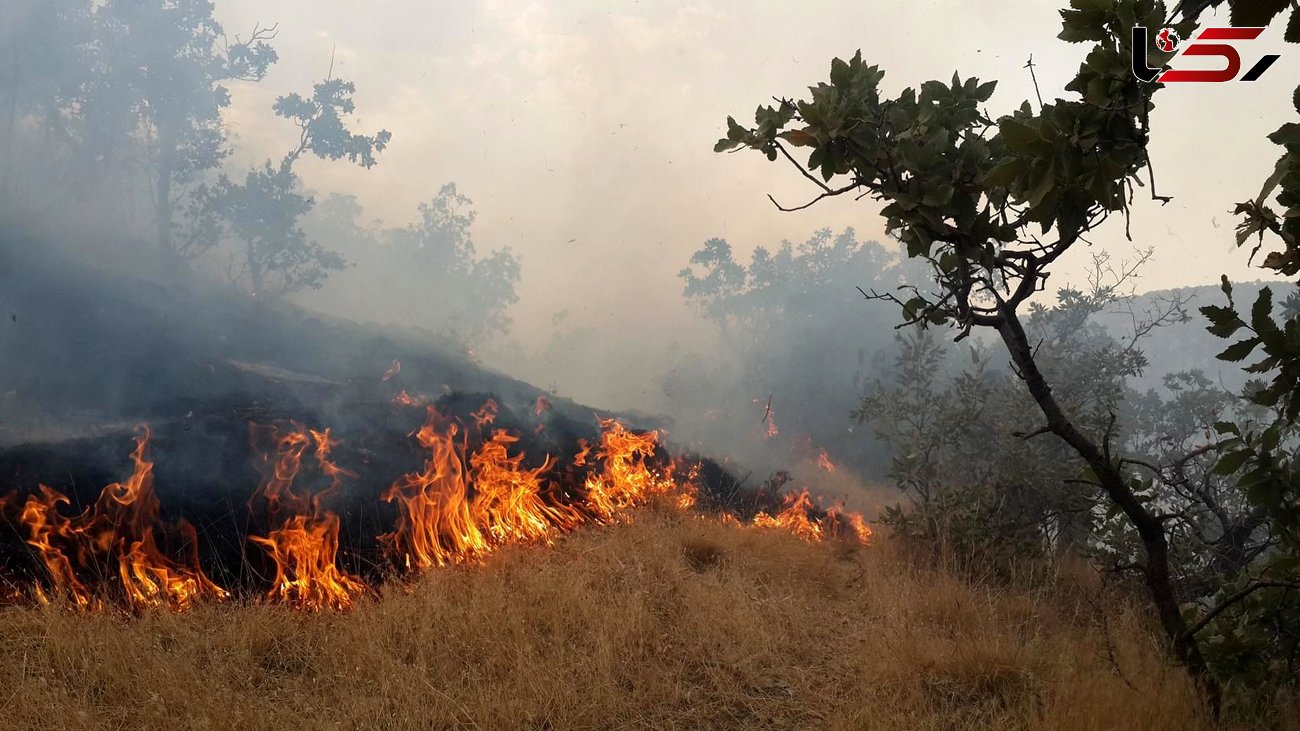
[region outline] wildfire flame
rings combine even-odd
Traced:
[[[806,489],[796,493],[787,494],[783,500],[783,508],[775,516],[762,511],[756,515],[753,522],[754,526],[786,529],[807,540],[816,541],[829,537],[848,537],[864,544],[868,542],[871,531],[860,514],[847,512],[833,508],[827,512],[824,520],[815,519],[816,503]]]
[[[595,455],[603,464],[603,470],[585,481],[590,507],[602,518],[608,519],[618,512],[644,502],[657,495],[677,493],[678,503],[689,507],[695,504],[695,487],[688,481],[680,483],[673,479],[673,465],[664,470],[654,470],[650,463],[657,445],[658,434],[654,431],[636,435],[614,419],[601,419],[601,444]],[[589,447],[579,454],[579,465],[585,462]]]
[[[328,428],[322,431],[307,429],[295,423],[287,429],[254,425],[250,427],[254,447],[269,443],[273,445],[274,453],[263,453],[263,461],[271,465],[258,489],[249,500],[250,510],[261,502],[266,513],[274,519],[288,513],[267,536],[250,536],[249,540],[264,549],[275,567],[275,576],[267,596],[298,608],[316,610],[325,608],[346,609],[368,588],[362,580],[337,567],[340,523],[337,515],[323,508],[323,500],[339,488],[342,478],[357,476],[331,461],[329,452],[337,445]],[[321,475],[329,479],[328,488],[314,494],[294,489],[306,451],[314,443],[314,459]]]
[[[378,538],[401,566],[420,569],[455,563],[482,556],[504,543],[544,540],[557,531],[570,529],[582,521],[578,510],[546,498],[543,474],[552,466],[549,456],[537,468],[523,468],[523,453],[510,455],[508,448],[519,440],[502,429],[493,430],[491,436],[471,455],[467,457],[469,434],[462,434],[462,426],[430,407],[428,420],[417,435],[418,442],[431,453],[421,472],[407,474],[392,484],[381,497],[386,501],[398,503],[399,513],[395,530]],[[496,402],[490,401],[470,418],[480,430],[491,424],[497,412]]]
[[[817,461],[819,466],[828,473],[834,473],[836,470],[836,466],[829,456],[825,449],[819,448],[817,452]]]
[[[581,441],[566,470],[557,471],[552,456],[529,462],[519,444],[520,437],[494,425],[501,409],[492,399],[462,422],[428,405],[428,417],[414,437],[428,455],[421,470],[400,476],[380,496],[398,508],[393,530],[376,537],[394,565],[413,571],[478,560],[505,544],[547,543],[585,523],[609,522],[631,507],[652,502],[685,511],[697,505],[699,464],[683,469],[662,454],[658,431],[634,432],[615,419],[599,419],[600,436],[596,445]],[[69,497],[43,484],[22,503],[19,523],[46,576],[29,593],[43,603],[59,601],[80,609],[99,609],[116,600],[135,610],[154,607],[184,610],[200,599],[224,599],[229,595],[200,569],[195,528],[183,521],[167,529],[159,519],[159,501],[153,489],[153,463],[146,458],[149,431],[142,427],[131,456],[135,469],[128,480],[106,486],[92,506],[77,516],[66,515]],[[265,598],[303,610],[348,609],[371,588],[339,565],[341,519],[326,505],[345,480],[358,477],[331,457],[339,442],[328,429],[316,430],[290,421],[279,425],[250,425],[250,438],[263,477],[247,503],[251,514],[268,530],[249,537],[275,569]],[[811,541],[842,537],[865,543],[872,533],[860,515],[834,508],[824,512],[806,490],[786,496],[780,511],[755,515],[754,526],[781,528]],[[738,516],[723,512],[719,519],[739,525]],[[11,496],[3,496],[0,509],[13,504]]]
[[[171,533],[188,549],[183,560],[173,559],[160,549],[156,536],[165,533],[159,515],[160,504],[153,487],[153,463],[146,458],[150,432],[141,426],[132,456],[135,471],[126,481],[107,485],[92,507],[71,518],[58,511],[58,506],[72,504],[68,496],[41,484],[38,493],[29,496],[22,509],[19,521],[28,529],[27,543],[34,548],[48,574],[50,592],[36,585],[34,592],[39,601],[50,602],[52,597],[64,597],[77,608],[101,607],[103,598],[96,596],[79,575],[113,574],[128,606],[137,610],[153,607],[165,607],[178,610],[187,608],[199,597],[223,599],[228,594],[207,577],[199,565],[196,532],[188,522],[181,520]]]

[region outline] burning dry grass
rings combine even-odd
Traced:
[[[553,552],[508,546],[479,566],[451,566],[432,571],[411,587],[392,585],[347,613],[305,614],[262,603],[201,604],[188,613],[151,611],[134,618],[115,613],[85,614],[48,607],[15,607],[0,611],[0,725],[15,728],[837,728],[1023,728],[1080,729],[1208,727],[1179,671],[1165,665],[1135,611],[1122,610],[1103,633],[1086,602],[1062,600],[1064,580],[1014,592],[977,589],[949,575],[916,569],[895,555],[888,543],[862,548],[840,542],[808,543],[786,531],[734,525],[673,510],[640,509],[630,522],[582,530],[560,539]]]

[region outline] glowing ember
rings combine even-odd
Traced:
[[[825,450],[819,448],[817,452],[817,461],[819,466],[828,473],[833,473],[836,471],[836,467]]]

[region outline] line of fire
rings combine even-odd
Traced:
[[[105,486],[85,505],[81,490],[72,495],[42,483],[23,494],[15,489],[0,499],[9,541],[26,549],[4,553],[3,597],[10,602],[56,603],[83,610],[186,610],[198,602],[244,598],[308,610],[347,610],[385,585],[442,566],[479,562],[498,549],[513,544],[545,546],[580,526],[605,524],[627,519],[629,508],[648,506],[764,529],[784,529],[810,541],[841,540],[865,544],[872,533],[861,514],[818,501],[808,490],[738,490],[734,480],[707,458],[670,456],[657,430],[634,431],[615,418],[591,417],[599,428],[595,438],[571,437],[572,451],[557,454],[524,448],[541,444],[553,423],[549,400],[539,396],[521,420],[488,395],[475,404],[472,397],[452,393],[436,400],[400,389],[390,399],[390,407],[403,416],[424,412],[424,423],[405,439],[424,461],[378,490],[353,489],[363,472],[383,472],[371,443],[340,459],[343,442],[333,430],[286,419],[266,423],[248,422],[248,453],[259,480],[244,504],[206,512],[199,524],[183,515],[165,519],[150,450],[153,437],[146,424],[137,427],[129,477]],[[388,384],[401,370],[396,359],[380,380]]]

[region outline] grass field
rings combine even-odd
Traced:
[[[413,587],[394,586],[348,613],[305,614],[247,602],[202,607],[184,614],[84,615],[48,608],[11,608],[0,613],[0,724],[10,728],[325,728],[500,729],[889,728],[1197,729],[1210,727],[1181,672],[1165,661],[1140,609],[1099,597],[1095,581],[1082,569],[1016,590],[977,587],[946,573],[916,568],[885,540],[868,547],[806,543],[782,531],[740,527],[690,515],[642,509],[627,523],[577,531],[551,548],[517,547],[492,556],[485,565],[432,571]],[[1107,623],[1098,621],[1103,601],[1113,614]]]

